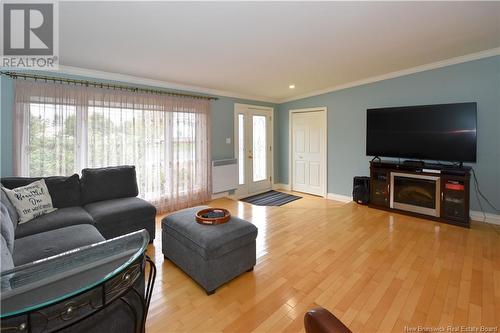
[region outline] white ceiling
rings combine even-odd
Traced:
[[[500,2],[252,2],[60,2],[60,61],[62,65],[130,75],[145,78],[254,96],[276,101],[380,75],[500,46]],[[287,88],[292,82],[297,87],[293,90]]]

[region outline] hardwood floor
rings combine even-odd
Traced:
[[[254,271],[243,275],[218,289],[214,295],[208,297],[201,288],[171,262],[164,260],[161,251],[161,228],[158,217],[156,239],[147,252],[155,260],[158,272],[147,323],[147,332],[281,332],[303,332],[303,316],[307,309],[320,305],[330,310],[354,332],[405,332],[405,327],[474,326],[500,327],[500,227],[476,222],[468,229],[372,209],[352,203],[346,204],[305,195],[304,198],[281,207],[261,207],[225,199],[214,200],[210,205],[229,209],[233,214],[253,222],[259,229],[257,244],[257,264]]]

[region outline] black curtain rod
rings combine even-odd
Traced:
[[[131,86],[96,82],[85,80],[69,79],[57,77],[48,76],[33,74],[27,74],[5,71],[0,71],[0,75],[5,75],[13,79],[22,79],[29,80],[27,79],[38,81],[38,80],[47,82],[47,81],[63,83],[102,88],[117,90],[155,94],[160,94],[181,97],[212,100],[217,100],[217,97],[171,92],[160,90],[144,88],[135,87]]]

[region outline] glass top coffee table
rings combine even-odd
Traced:
[[[141,321],[137,326],[139,331],[143,329],[156,272],[153,262],[144,254],[149,242],[149,234],[144,229],[123,236],[82,247],[51,257],[29,263],[1,273],[1,313],[2,327],[11,326],[18,329],[33,331],[31,325],[44,325],[44,332],[57,330],[74,324],[100,310],[132,290],[142,298]],[[141,284],[139,280],[144,276],[146,262],[150,265],[146,288],[136,288]]]

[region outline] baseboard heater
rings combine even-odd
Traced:
[[[238,159],[224,159],[222,160],[216,160],[212,161],[212,193],[214,194],[234,190],[238,187]]]

